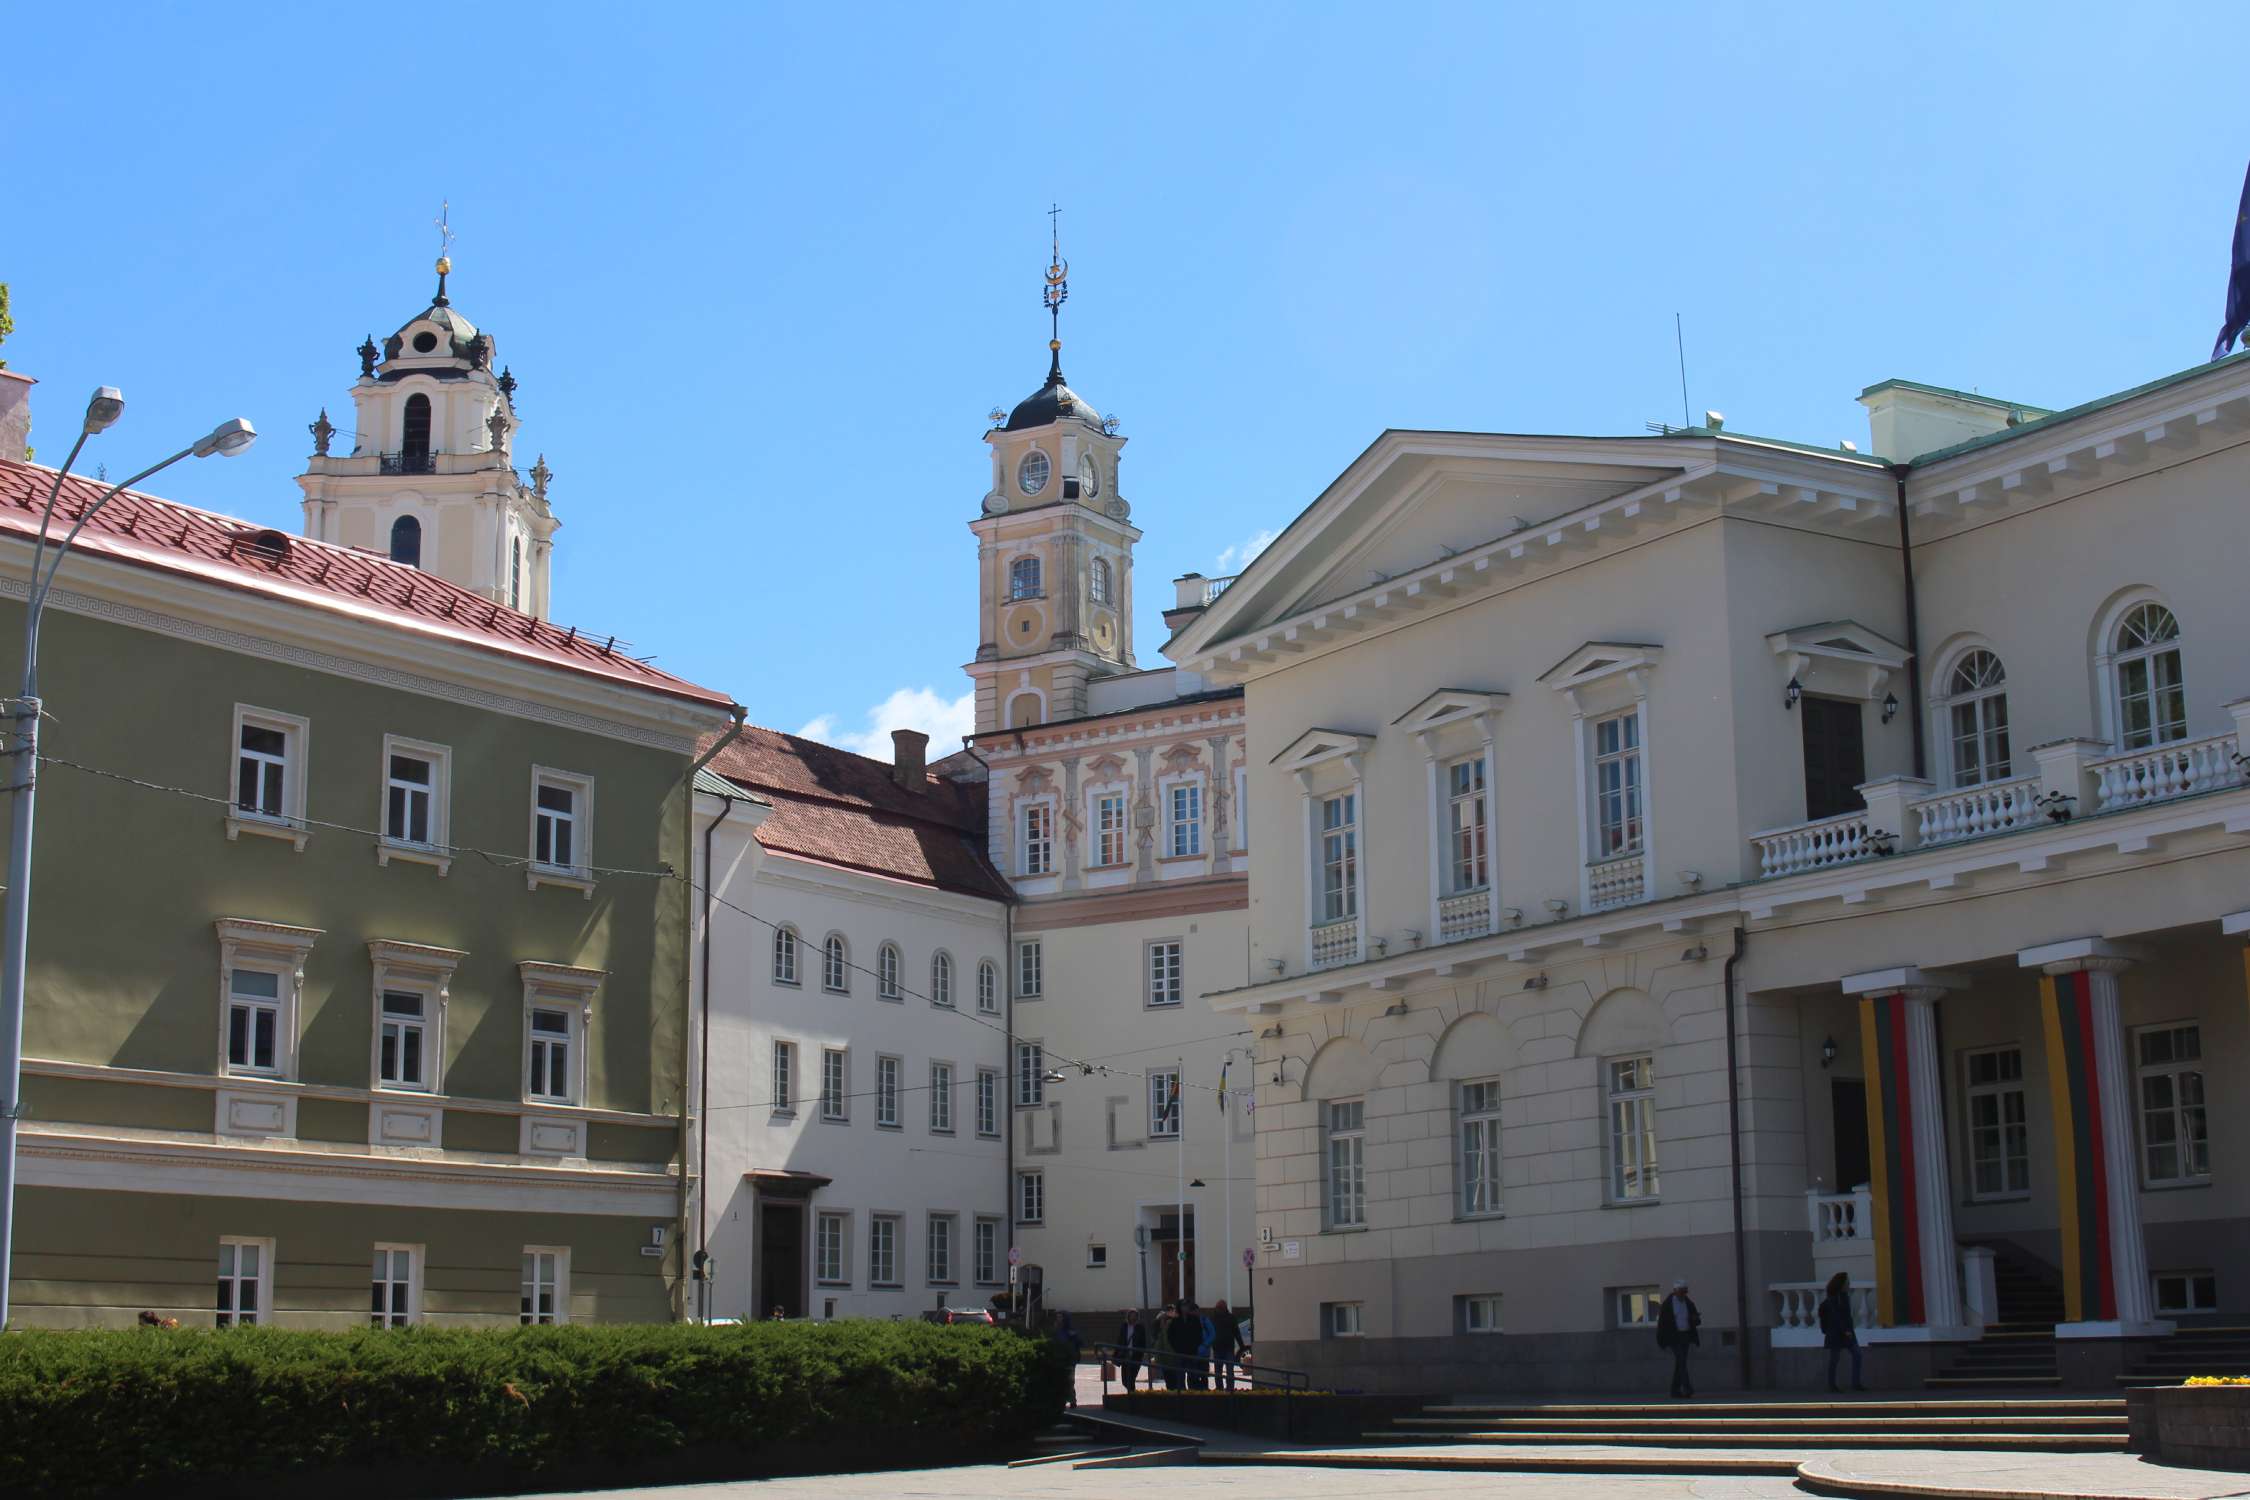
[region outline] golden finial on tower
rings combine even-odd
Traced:
[[[1051,357],[1050,382],[1059,383],[1062,378],[1059,366],[1059,310],[1068,297],[1068,264],[1059,251],[1059,205],[1051,205],[1051,262],[1046,272],[1042,303],[1050,313],[1051,325],[1050,351]]]
[[[441,200],[441,215],[432,223],[439,229],[441,238],[441,252],[435,263],[435,268],[439,281],[434,303],[441,306],[448,304],[445,282],[452,268],[449,253],[450,244],[456,238],[449,226],[449,200]]]

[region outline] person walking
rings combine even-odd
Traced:
[[[1204,1389],[1203,1362],[1199,1354],[1205,1344],[1203,1321],[1192,1300],[1182,1297],[1169,1331],[1168,1344],[1177,1367],[1180,1384],[1172,1388]]]
[[[1129,1393],[1133,1390],[1143,1365],[1149,1342],[1148,1328],[1140,1321],[1138,1308],[1126,1310],[1116,1338],[1119,1370],[1125,1390]]]
[[[1232,1391],[1235,1387],[1237,1362],[1242,1346],[1240,1324],[1226,1300],[1220,1299],[1214,1306],[1210,1321],[1213,1327],[1212,1354],[1215,1365],[1216,1383],[1219,1388]]]
[[[1688,1281],[1682,1279],[1675,1281],[1672,1291],[1662,1304],[1657,1325],[1657,1341],[1660,1348],[1671,1352],[1674,1362],[1670,1395],[1676,1399],[1693,1398],[1694,1391],[1688,1367],[1689,1350],[1699,1344],[1700,1314],[1690,1297]]]
[[[1840,1270],[1829,1279],[1819,1310],[1819,1321],[1827,1353],[1827,1388],[1832,1394],[1839,1391],[1836,1378],[1840,1355],[1846,1350],[1850,1352],[1852,1368],[1852,1390],[1864,1393],[1862,1348],[1856,1336],[1856,1326],[1851,1306],[1849,1272]]]

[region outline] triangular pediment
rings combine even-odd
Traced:
[[[1791,654],[1803,657],[1832,657],[1844,660],[1857,660],[1894,669],[1903,666],[1907,654],[1904,646],[1852,621],[1823,622],[1772,633],[1765,638],[1775,654]]]
[[[1285,771],[1302,771],[1321,764],[1366,753],[1375,743],[1375,736],[1355,732],[1316,727],[1301,734],[1271,760],[1271,765]]]
[[[1426,733],[1484,715],[1494,714],[1505,707],[1509,696],[1505,693],[1447,687],[1430,694],[1392,722],[1393,726],[1415,734]]]
[[[1662,655],[1662,647],[1649,643],[1587,642],[1540,676],[1538,680],[1556,689],[1565,691],[1626,672],[1651,666]]]

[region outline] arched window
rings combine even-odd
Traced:
[[[886,942],[880,948],[878,958],[878,998],[892,1000],[901,998],[900,984],[901,952],[896,945]]]
[[[1108,605],[1113,602],[1113,573],[1111,565],[1107,559],[1096,558],[1091,565],[1089,591],[1092,602]]]
[[[940,952],[934,956],[932,963],[930,1000],[935,1004],[951,1008],[953,1004],[953,964],[948,954]]]
[[[403,516],[394,522],[390,537],[390,557],[394,561],[419,568],[421,560],[422,528],[419,520],[411,516]]]
[[[2179,627],[2174,613],[2159,603],[2145,602],[2131,607],[2119,624],[2111,645],[2121,749],[2134,750],[2186,738],[2186,716]]]
[[[432,407],[428,395],[418,392],[408,396],[404,407],[401,446],[401,458],[407,461],[427,460],[431,451]],[[422,470],[409,469],[408,472],[426,472],[426,465]]]
[[[522,609],[522,538],[518,536],[510,539],[510,567],[509,604],[511,608]]]
[[[798,938],[794,929],[784,926],[776,930],[773,941],[773,978],[776,983],[790,985],[798,984]]]
[[[1035,727],[1041,720],[1041,704],[1037,693],[1026,692],[1019,694],[1010,701],[1009,712],[1009,728]]]
[[[997,968],[991,960],[985,960],[979,964],[977,980],[977,1003],[980,1012],[992,1013],[998,1010]]]
[[[849,988],[848,950],[845,940],[840,934],[830,934],[824,942],[822,982],[824,990],[835,993],[847,993]]]
[[[2013,775],[2005,672],[1999,657],[1986,649],[1973,649],[1963,654],[1947,673],[1942,690],[1950,748],[1952,784],[1959,788],[2008,779]]]
[[[1042,596],[1040,560],[1035,557],[1020,557],[1010,565],[1010,597],[1017,600],[1038,598]]]

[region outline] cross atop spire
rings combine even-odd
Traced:
[[[441,215],[431,223],[439,230],[441,239],[441,252],[436,262],[435,268],[439,279],[434,304],[440,306],[450,305],[446,290],[446,278],[451,268],[449,253],[450,245],[456,237],[449,227],[449,200],[441,200]]]
[[[1043,304],[1050,314],[1051,326],[1050,350],[1051,354],[1049,384],[1061,384],[1063,380],[1059,365],[1059,312],[1068,295],[1068,264],[1059,251],[1059,205],[1052,205],[1049,212],[1051,224],[1051,262],[1046,271]]]

